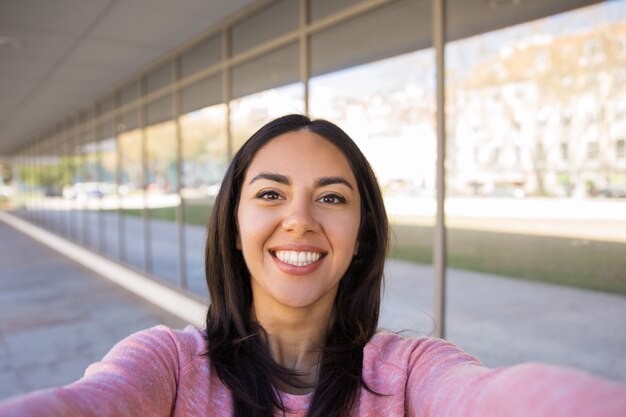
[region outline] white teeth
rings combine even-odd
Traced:
[[[285,263],[296,266],[305,266],[315,262],[319,260],[322,255],[321,253],[313,252],[282,251],[276,251],[275,254],[276,258]]]

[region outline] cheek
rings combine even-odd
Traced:
[[[240,209],[238,212],[238,236],[239,244],[245,252],[246,247],[251,249],[261,247],[262,243],[268,238],[273,230],[274,219],[269,213],[257,210],[250,210]]]
[[[332,224],[332,228],[327,229],[327,232],[333,234],[331,240],[334,244],[336,250],[346,254],[346,259],[349,264],[357,246],[357,240],[360,223],[360,218],[358,214],[343,216],[339,218],[335,218]]]

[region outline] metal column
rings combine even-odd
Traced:
[[[310,67],[310,39],[307,30],[310,18],[310,7],[309,0],[300,0],[300,20],[299,24],[300,38],[300,79],[303,84],[304,92],[304,113],[306,116],[310,116],[309,102],[309,89]]]
[[[179,265],[179,284],[181,288],[187,289],[187,268],[185,225],[185,202],[182,192],[184,178],[183,175],[183,150],[182,135],[180,123],[181,111],[181,89],[178,87],[173,87],[172,96],[173,94],[173,109],[176,133],[176,191],[180,202],[176,208],[176,220],[178,231]],[[173,72],[174,86],[181,79],[181,60],[178,56],[173,63]]]
[[[435,337],[445,338],[446,273],[446,234],[444,205],[445,195],[445,148],[446,144],[445,121],[445,62],[446,0],[433,0],[433,39],[436,56],[436,120],[437,142],[436,180],[437,194],[437,203],[433,259],[433,264],[435,276],[434,313],[436,324]]]

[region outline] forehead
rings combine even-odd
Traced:
[[[326,138],[309,131],[303,130],[301,131],[291,132],[278,136],[270,141],[260,149],[254,157],[246,173],[246,178],[261,172],[270,172],[288,175],[293,177],[308,176],[341,176],[349,180],[356,181],[346,157],[340,149]]]

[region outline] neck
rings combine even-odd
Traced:
[[[318,377],[321,352],[325,342],[326,335],[331,318],[332,308],[285,308],[281,306],[259,306],[253,303],[253,309],[256,319],[266,331],[268,345],[275,361],[284,367],[298,372],[301,376],[300,380],[312,388],[316,385]],[[311,390],[290,387],[280,386],[278,388],[286,392],[301,394]]]

